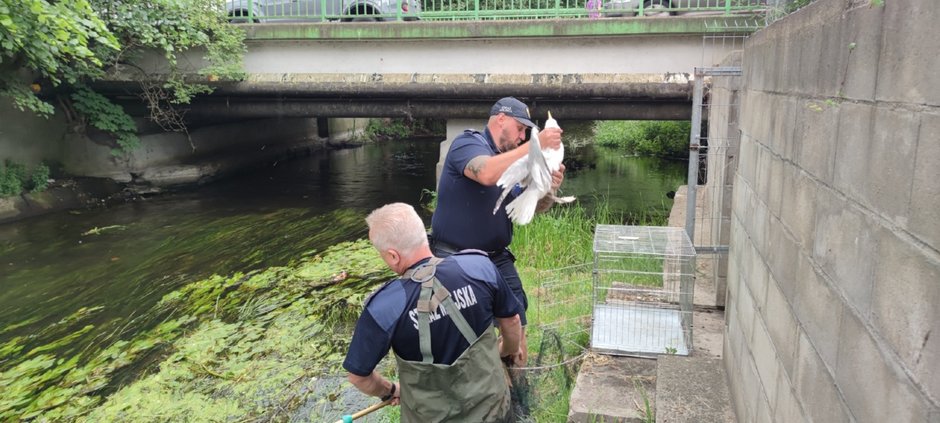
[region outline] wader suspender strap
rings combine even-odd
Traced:
[[[430,313],[443,305],[446,312],[470,345],[478,338],[475,331],[471,328],[457,308],[449,293],[435,276],[437,264],[444,259],[432,257],[429,262],[405,273],[402,278],[409,278],[415,282],[421,283],[422,288],[417,304],[419,340],[423,363],[433,363],[433,357],[431,348],[430,327]]]

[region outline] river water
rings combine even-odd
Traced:
[[[424,191],[433,189],[439,148],[438,142],[413,140],[372,144],[357,148],[323,152],[257,170],[192,190],[103,209],[60,212],[0,226],[0,348],[13,338],[28,339],[27,347],[51,342],[75,330],[63,319],[81,310],[93,315],[81,321],[95,325],[93,330],[61,347],[65,353],[85,348],[108,337],[133,335],[135,314],[151,308],[163,295],[185,284],[215,274],[224,275],[283,264],[342,241],[364,238],[367,232],[363,219],[370,209],[398,200],[416,205],[429,201]],[[568,147],[570,166],[562,194],[578,196],[580,206],[590,209],[599,201],[624,214],[668,213],[672,201],[664,195],[684,183],[686,163],[628,156],[589,145]]]

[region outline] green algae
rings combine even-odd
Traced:
[[[88,332],[88,324],[50,343],[34,348],[16,363],[1,362],[0,383],[6,388],[0,403],[0,420],[105,421],[283,421],[315,392],[306,388],[315,379],[339,372],[353,322],[368,291],[392,276],[367,241],[342,242],[317,255],[309,255],[290,266],[228,276],[215,275],[186,285],[162,297],[146,315],[163,321],[130,339],[118,340],[83,357],[81,353],[59,356],[50,352]],[[99,310],[91,308],[78,311],[56,325],[73,327]],[[0,347],[4,358],[20,353],[26,340],[18,336]]]

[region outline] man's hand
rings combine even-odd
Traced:
[[[562,142],[561,136],[563,131],[561,128],[546,128],[539,132],[538,137],[540,145],[540,148],[544,149],[548,148],[553,149],[558,149]]]
[[[551,189],[552,193],[556,192],[560,187],[564,180],[564,174],[566,167],[562,164],[561,164],[558,171],[552,172],[552,178]]]
[[[400,403],[401,390],[400,385],[398,382],[393,382],[394,387],[395,385],[395,390],[393,395],[391,399],[390,400],[390,405],[399,405]]]

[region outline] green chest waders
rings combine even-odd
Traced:
[[[432,258],[429,263],[406,273],[404,277],[423,285],[417,306],[419,339],[423,362],[406,361],[396,356],[401,388],[401,423],[461,422],[474,423],[501,423],[510,421],[510,396],[506,376],[498,353],[497,338],[492,327],[478,337],[457,308],[449,293],[434,275],[439,258]],[[440,304],[471,346],[451,365],[433,364],[430,329],[430,315]]]

